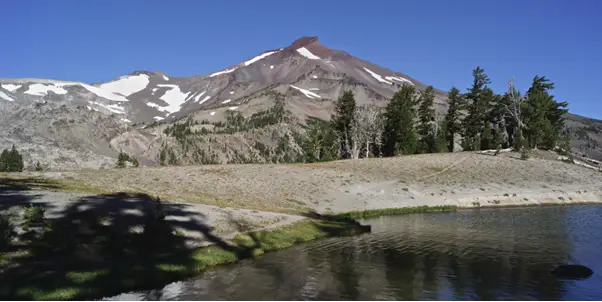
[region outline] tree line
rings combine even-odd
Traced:
[[[555,86],[546,76],[535,76],[530,87],[523,96],[510,79],[507,92],[497,95],[488,85],[492,82],[481,67],[476,67],[473,71],[473,82],[463,94],[457,87],[452,87],[447,94],[448,102],[447,114],[441,114],[434,108],[435,90],[431,85],[419,93],[413,85],[405,84],[393,96],[385,108],[380,108],[373,104],[358,106],[351,91],[345,91],[335,103],[334,110],[330,122],[308,121],[307,138],[304,148],[309,162],[377,156],[395,156],[405,154],[433,153],[454,151],[457,144],[465,151],[470,151],[512,148],[518,152],[533,149],[553,149],[560,145],[567,151],[570,147],[570,139],[566,130],[564,117],[569,103],[557,101],[551,93]]]

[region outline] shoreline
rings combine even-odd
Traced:
[[[267,228],[242,234],[236,234],[228,240],[250,248],[244,257],[237,256],[235,252],[226,251],[215,244],[207,246],[191,248],[195,256],[189,266],[177,268],[168,268],[169,276],[155,278],[151,283],[134,283],[129,286],[120,287],[112,290],[97,288],[88,293],[63,292],[59,289],[46,293],[39,292],[26,298],[38,300],[57,299],[71,300],[76,299],[97,299],[116,296],[121,294],[160,288],[168,284],[190,278],[210,268],[220,265],[237,263],[242,260],[293,247],[299,244],[321,239],[334,237],[359,235],[370,231],[370,226],[362,224],[361,220],[386,216],[398,216],[411,214],[434,213],[441,213],[461,211],[471,211],[483,209],[524,208],[581,205],[602,205],[602,201],[579,201],[561,202],[544,200],[539,202],[515,204],[487,204],[483,206],[453,206],[445,205],[374,209],[361,212],[352,212],[329,215],[316,214],[296,221],[292,221],[275,228]],[[266,240],[270,242],[265,246],[258,247],[253,241],[257,237],[263,238],[270,234],[281,239],[274,241]],[[23,298],[23,296],[5,295],[5,291],[0,290],[0,296],[7,298]],[[323,229],[314,226],[323,222],[327,227]],[[297,229],[300,233],[294,234]],[[91,292],[102,291],[98,293]]]
[[[36,291],[34,285],[24,284],[0,291],[2,297],[14,296],[20,299],[36,300],[40,298],[71,299],[93,298],[157,287],[193,276],[208,267],[238,261],[238,247],[242,247],[246,256],[256,256],[320,238],[357,234],[369,228],[358,223],[358,219],[390,215],[509,208],[578,205],[602,205],[602,173],[576,165],[545,159],[522,160],[514,158],[517,154],[502,153],[496,157],[471,153],[446,153],[382,159],[340,161],[314,164],[274,165],[234,165],[136,168],[84,171],[0,174],[0,198],[15,198],[16,204],[35,203],[50,206],[47,214],[56,216],[74,205],[112,205],[125,211],[139,210],[140,205],[147,205],[153,196],[160,196],[173,211],[167,214],[165,220],[178,226],[193,223],[202,224],[203,228],[184,230],[180,234],[197,243],[213,241],[209,246],[187,246],[184,263],[175,258],[171,263],[158,258],[152,265],[153,272],[142,274],[148,267],[140,266],[137,271],[106,279],[112,272],[76,272],[62,289],[43,285]],[[17,289],[23,290],[20,297],[13,295]],[[320,222],[324,228],[317,228],[314,222]],[[113,284],[122,279],[124,284]],[[64,274],[60,278],[71,278]]]

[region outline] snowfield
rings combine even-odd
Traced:
[[[279,51],[272,51],[270,52],[266,52],[255,57],[249,60],[244,62],[244,65],[247,66],[248,66],[268,56],[278,52]]]
[[[297,48],[297,52],[303,56],[313,60],[320,60],[321,58],[317,56],[310,52],[307,48],[303,47],[302,47],[298,49]]]
[[[232,67],[232,68],[220,71],[210,74],[209,77],[213,77],[223,74],[230,73],[236,70],[238,67],[234,66],[236,67]]]
[[[402,77],[388,76],[386,76],[385,79],[392,81],[394,80],[400,82],[404,83],[408,83],[412,85],[415,85],[411,81],[406,79]]]
[[[121,77],[114,81],[103,84],[99,86],[102,89],[113,93],[117,93],[124,96],[129,96],[146,88],[150,81],[148,75],[142,74],[141,75],[127,76]]]
[[[5,92],[1,91],[0,92],[0,98],[8,101],[14,101],[14,99],[7,95]]]
[[[380,75],[372,71],[365,67],[362,68],[366,71],[373,77],[380,82],[382,82],[390,85],[394,83],[385,79]]]
[[[19,89],[23,85],[11,84],[3,84],[1,85],[0,85],[2,88],[8,90],[9,92],[13,92]]]
[[[58,94],[66,94],[68,91],[63,88],[63,84],[30,84],[28,90],[24,92],[27,94],[39,96],[46,96],[50,90],[51,92]]]
[[[312,99],[317,98],[322,98],[319,95],[309,90],[303,89],[293,85],[289,85],[293,88],[296,89],[301,92],[305,94],[305,96]]]
[[[211,98],[211,96],[206,96],[204,99],[198,102],[200,104],[202,104]]]
[[[170,113],[176,112],[180,110],[182,104],[184,104],[187,97],[190,92],[184,93],[181,91],[179,85],[174,87],[163,94],[164,95],[159,98],[164,101],[169,105],[161,108]]]

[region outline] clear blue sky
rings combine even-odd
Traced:
[[[412,1],[306,0],[302,1],[218,0],[163,1],[155,0],[26,0],[8,1],[2,3],[0,10],[0,77],[33,77],[80,81],[92,83],[106,81],[137,70],[160,70],[171,76],[198,75],[216,71],[250,58],[264,50],[288,45],[298,37],[306,35],[319,36],[321,43],[410,76],[444,90],[456,86],[464,91],[471,84],[471,70],[478,65],[482,66],[493,81],[492,86],[497,93],[505,91],[508,77],[514,76],[521,89],[526,89],[535,74],[548,76],[556,85],[555,95],[559,99],[569,101],[571,112],[602,119],[602,99],[599,94],[602,83],[602,1],[560,0],[466,0]]]

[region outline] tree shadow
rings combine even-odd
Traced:
[[[53,184],[46,183],[38,179],[13,179],[0,177],[0,212],[4,211],[16,206],[24,206],[30,204],[41,195],[32,193],[32,188],[37,187],[50,190],[59,188]]]
[[[226,252],[233,253],[237,259],[253,257],[253,251],[261,246],[260,239],[252,231],[244,242],[231,241],[216,235],[206,216],[194,210],[191,205],[163,202],[159,198],[137,193],[122,193],[93,195],[80,198],[76,201],[63,201],[55,203],[35,202],[46,210],[54,207],[54,218],[46,218],[43,225],[38,228],[35,235],[27,240],[22,237],[7,249],[0,251],[0,296],[1,300],[84,299],[106,297],[129,291],[159,288],[171,282],[190,277],[206,267],[198,257],[198,250],[195,244],[204,239]],[[0,179],[0,196],[2,209],[27,205],[45,192],[32,193],[31,180],[15,180]],[[249,231],[245,224],[230,217],[230,221],[242,234]]]

